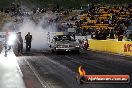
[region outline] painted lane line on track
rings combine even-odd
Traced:
[[[31,64],[24,58],[25,61],[28,65],[38,80],[42,86],[44,88],[50,88],[50,87],[46,82],[41,80],[41,76],[39,74]]]
[[[17,64],[17,69],[19,72],[19,73],[23,79],[23,74],[18,63]]]
[[[63,69],[63,70],[58,70],[58,69],[56,70],[58,73],[61,73],[60,77],[63,78],[63,81],[65,81],[67,85],[67,80],[64,77],[66,77],[68,80],[74,80],[72,81],[72,84],[68,84],[69,86],[72,86],[72,87],[67,87],[67,88],[81,88],[77,86],[76,87],[73,87],[73,84],[75,84],[78,85],[77,80],[76,80],[76,75],[78,74],[70,69],[71,69],[64,65],[46,56],[42,56],[45,57],[46,60],[49,62],[50,62],[55,65],[54,65],[59,66],[60,69]],[[70,76],[73,76],[69,78],[69,74]],[[66,72],[67,74],[64,74]],[[63,88],[62,86],[61,88]],[[54,66],[52,67],[53,68]],[[64,73],[61,72],[64,72]],[[65,70],[63,71],[63,70]],[[72,78],[72,77],[74,77]],[[68,74],[68,75],[67,74]],[[57,87],[58,88],[58,87]],[[59,87],[60,88],[60,87]]]

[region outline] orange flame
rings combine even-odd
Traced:
[[[78,66],[80,67],[78,68],[80,76],[82,76],[86,75],[86,73],[84,69],[83,70],[82,66]]]

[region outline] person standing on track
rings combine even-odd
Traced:
[[[25,37],[26,45],[26,52],[30,52],[31,45],[32,39],[32,34],[31,36],[29,31],[28,33]]]
[[[17,45],[18,51],[18,55],[22,55],[23,49],[23,40],[21,34],[21,32],[18,32],[17,37]]]

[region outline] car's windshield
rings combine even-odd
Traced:
[[[55,41],[75,41],[75,40],[72,36],[68,36],[64,35],[62,36],[56,36]]]

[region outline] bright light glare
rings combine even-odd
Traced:
[[[18,64],[17,59],[17,58],[14,53],[12,47],[7,53],[7,57],[3,56],[5,55],[5,49],[3,49],[0,55],[0,64],[1,68],[4,68],[5,70],[9,70],[12,69],[10,70],[18,73],[18,70],[20,74],[23,78],[23,75]]]
[[[11,50],[7,52],[7,57],[4,56],[5,52],[5,49],[3,49],[0,55],[0,64],[2,64],[6,66],[6,67],[9,66],[10,67],[19,65],[17,63],[17,58],[14,53],[12,48]]]
[[[8,45],[14,45],[16,38],[16,34],[13,33],[9,36],[8,41]]]

